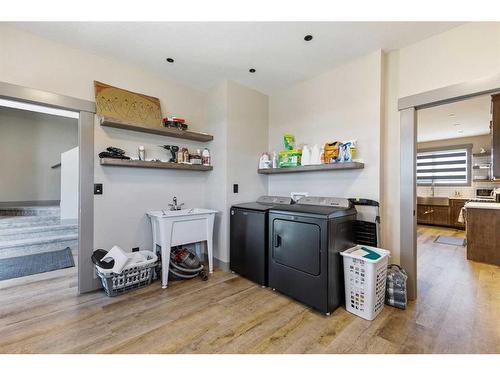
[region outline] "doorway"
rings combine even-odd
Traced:
[[[60,153],[61,157],[50,165],[50,172],[45,170],[46,165],[34,172],[25,174],[23,178],[28,179],[18,187],[28,197],[36,197],[41,199],[18,200],[20,196],[13,188],[4,201],[5,213],[39,213],[25,220],[39,221],[43,225],[35,226],[36,230],[48,229],[43,227],[52,220],[57,221],[63,230],[71,228],[72,232],[65,238],[75,241],[74,250],[68,246],[72,255],[76,255],[75,279],[73,283],[79,294],[98,288],[90,258],[93,248],[93,186],[94,164],[93,159],[95,103],[88,101],[0,82],[0,103],[5,112],[12,117],[17,113],[19,122],[26,121],[26,118],[42,117],[49,123],[61,122],[63,116],[68,119],[66,131],[70,133],[70,126],[76,127],[76,134],[69,136],[77,146]],[[29,189],[29,184],[37,184],[36,189]],[[42,176],[40,180],[29,180],[31,174],[31,178]],[[21,159],[23,150],[19,147],[18,154]],[[38,233],[34,233],[33,238],[41,237]],[[21,169],[17,166],[12,173]],[[19,139],[28,139],[20,135]],[[49,151],[41,153],[46,156]],[[48,259],[37,261],[42,263]],[[15,209],[9,212],[7,208]],[[50,138],[58,137],[53,134]],[[45,158],[39,157],[37,161]],[[16,217],[10,221],[16,221]]]
[[[408,299],[416,299],[417,295],[417,176],[417,111],[449,103],[459,102],[465,99],[493,93],[500,91],[500,75],[467,83],[454,85],[439,89],[399,99],[398,108],[400,112],[401,176],[400,188],[401,194],[400,206],[401,240],[400,248],[401,258],[401,265],[408,271]]]
[[[70,279],[77,279],[76,269],[78,249],[78,113],[69,111],[56,111],[40,106],[19,105],[17,101],[0,100],[0,157],[2,161],[0,172],[5,177],[0,180],[0,282],[17,278],[19,283],[37,281],[37,276],[50,277],[44,273],[52,273],[53,278],[64,274]]]

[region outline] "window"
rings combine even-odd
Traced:
[[[461,185],[470,185],[471,181],[470,165],[472,145],[461,145],[451,147],[419,150],[417,154],[417,185],[446,185],[450,186]]]

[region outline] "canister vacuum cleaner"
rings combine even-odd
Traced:
[[[169,268],[169,279],[175,280],[192,279],[199,276],[202,280],[206,281],[208,277],[207,273],[204,271],[204,267],[196,253],[186,248],[178,247],[171,250]]]

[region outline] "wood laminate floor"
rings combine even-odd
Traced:
[[[0,353],[500,353],[500,267],[471,262],[465,259],[465,248],[433,243],[438,234],[463,236],[463,232],[440,228],[419,227],[418,234],[419,298],[404,311],[386,306],[379,316],[370,323],[339,308],[329,317],[321,315],[296,302],[230,273],[218,271],[206,282],[195,280],[172,283],[167,290],[162,290],[158,281],[150,286],[119,297],[107,298],[102,291],[77,296],[74,269],[64,270],[0,282]]]

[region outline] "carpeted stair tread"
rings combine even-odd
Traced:
[[[21,216],[15,217],[0,217],[0,229],[18,228],[48,225],[61,224],[60,216]]]
[[[43,237],[60,235],[73,234],[78,234],[78,224],[54,224],[52,225],[47,225],[27,227],[8,228],[4,228],[0,229],[0,244],[4,241],[8,241],[18,239],[24,239],[38,237]]]
[[[78,233],[72,234],[51,236],[31,238],[6,241],[0,241],[0,250],[13,247],[31,246],[34,245],[43,244],[61,241],[66,241],[78,239]]]
[[[23,246],[19,246],[0,249],[0,259],[8,258],[17,256],[21,256],[40,253],[47,252],[56,251],[61,249],[61,247],[69,247],[72,249],[76,249],[78,246],[78,239],[71,239],[67,240],[59,238],[57,241],[44,243],[36,243],[31,245]]]

